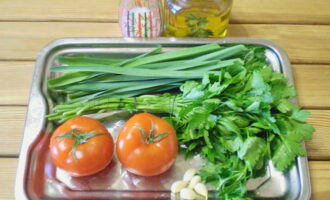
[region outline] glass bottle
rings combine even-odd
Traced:
[[[132,37],[145,38],[158,37],[162,31],[161,8],[161,2],[158,0],[121,0],[119,15],[120,21],[121,30],[124,37]]]
[[[164,27],[164,36],[187,37],[221,37],[225,36],[227,32],[227,28],[229,21],[230,13],[232,6],[233,0],[164,0],[164,21],[163,19]]]

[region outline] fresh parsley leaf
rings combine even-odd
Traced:
[[[292,115],[292,118],[296,120],[301,122],[305,122],[307,118],[310,114],[310,112],[302,110],[295,110]]]
[[[294,163],[296,156],[296,154],[295,154],[288,149],[288,147],[286,147],[284,143],[281,143],[276,149],[272,158],[272,160],[275,166],[278,170],[283,171],[287,169]]]
[[[238,157],[246,162],[251,169],[255,166],[259,159],[263,157],[265,151],[264,151],[266,147],[266,141],[263,139],[259,137],[248,137],[244,142],[242,146],[238,152]]]

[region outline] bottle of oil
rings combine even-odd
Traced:
[[[233,0],[164,0],[164,14],[163,18],[164,28],[163,36],[188,37],[222,37],[226,35]]]

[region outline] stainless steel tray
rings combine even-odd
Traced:
[[[168,51],[180,48],[215,42],[222,44],[228,43],[233,44],[237,43],[263,45],[268,48],[266,54],[269,62],[275,71],[282,72],[293,83],[290,63],[288,57],[282,49],[270,41],[260,39],[242,38],[207,39],[193,39],[161,38],[154,40],[149,40],[125,38],[68,38],[54,41],[45,47],[38,56],[34,72],[29,104],[25,125],[23,141],[18,166],[15,188],[15,196],[17,200],[32,199],[170,199],[169,186],[175,180],[181,178],[183,171],[190,166],[200,167],[202,163],[198,157],[190,161],[185,161],[180,155],[174,166],[164,174],[156,177],[148,178],[139,177],[128,173],[115,161],[104,170],[94,176],[79,178],[73,178],[55,167],[50,160],[48,150],[50,125],[44,117],[53,105],[47,94],[46,79],[57,75],[49,72],[49,68],[54,62],[56,56],[62,54],[70,54],[85,53],[105,55],[116,58],[121,57],[130,57],[150,50],[159,44],[163,45],[164,51]],[[280,199],[301,200],[310,198],[311,191],[307,157],[298,157],[295,165],[290,171],[284,173],[276,171],[270,162],[267,175],[261,178],[250,180],[247,188],[254,191],[257,199]],[[92,116],[98,118],[102,117],[104,123],[115,137],[116,132],[128,117],[128,113],[120,112],[114,112]]]

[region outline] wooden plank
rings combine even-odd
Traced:
[[[29,92],[32,79],[32,71],[34,66],[34,62],[0,62],[0,80],[2,81],[0,93],[0,105],[26,105],[28,101],[29,96]]]
[[[46,3],[42,0],[27,0],[23,1],[19,0],[6,0],[1,2],[0,7],[0,20],[31,21],[67,21],[114,22],[118,21],[118,10],[119,0],[98,0],[94,1],[82,0],[74,0],[68,1],[64,0],[48,1]],[[330,20],[330,5],[329,1],[294,0],[277,0],[277,2],[260,0],[238,0],[240,1],[234,1],[231,23],[283,23],[306,24],[329,24]]]
[[[323,107],[330,108],[330,100],[329,102],[330,96],[330,65],[293,65],[293,72],[295,81],[295,85],[298,92],[298,100],[300,105],[304,107],[313,108],[318,108]]]
[[[116,37],[120,36],[119,25],[116,23],[61,23],[53,22],[55,23],[39,22],[0,22],[0,43],[2,47],[0,50],[0,59],[17,60],[34,60],[38,52],[48,43],[56,39],[66,37]]]
[[[311,179],[312,187],[312,200],[328,200],[330,193],[330,187],[329,189],[330,181],[330,161],[310,161],[309,163]],[[13,188],[15,179],[17,163],[18,158],[0,158],[0,181],[2,185],[0,188],[0,199],[7,200],[14,199],[14,192]]]
[[[271,23],[275,24],[282,23],[305,24],[329,24],[330,20],[330,15],[329,11],[330,7],[330,2],[328,1],[297,0],[277,0],[276,2],[272,1],[256,0],[242,0],[236,1],[234,0],[234,4],[231,21],[235,23]]]
[[[26,106],[0,106],[0,130],[3,130],[0,134],[0,155],[11,156],[18,156],[22,140],[24,123],[26,110]],[[306,144],[309,158],[315,160],[321,160],[330,159],[330,144],[330,110],[311,110],[311,115],[307,122],[311,123],[316,129],[316,132],[314,133],[313,140],[307,142]]]
[[[10,200],[14,199],[14,185],[16,174],[17,163],[18,159],[16,158],[0,158],[0,181],[1,185],[0,190],[0,199],[3,200]]]
[[[56,22],[52,23],[40,22],[0,22],[0,44],[2,44],[2,48],[0,48],[0,59],[11,60],[31,60],[35,59],[37,52],[49,42],[55,39],[65,37],[116,37],[121,36],[120,29],[117,23],[72,23]],[[328,55],[330,51],[330,43],[325,41],[330,41],[330,26],[292,25],[280,25],[246,24],[234,24],[229,27],[229,36],[234,37],[252,37],[263,38],[272,40],[282,46],[288,53],[291,59],[295,63],[330,63],[330,58]],[[299,32],[299,37],[296,36]]]
[[[328,161],[310,161],[309,163],[311,180],[312,188],[312,199],[315,200],[328,200],[330,196],[330,186],[329,188],[330,182],[330,162]]]
[[[316,130],[316,131],[313,136],[313,140],[309,141],[306,142],[306,147],[308,152],[308,156],[310,159],[319,160],[323,159],[324,160],[329,160],[330,158],[330,110],[311,110],[311,116],[307,119],[308,123],[312,124]]]
[[[274,41],[276,43],[282,47],[289,55],[290,59],[293,63],[321,63],[325,64],[330,62],[329,51],[330,53],[330,42],[325,42],[330,40],[330,26],[304,25],[287,25],[265,24],[236,24],[229,26],[229,37],[247,37],[262,38]]]
[[[42,0],[26,0],[22,1],[18,0],[6,0],[1,2],[0,7],[1,12],[0,15],[0,20],[31,21],[108,21],[118,21],[118,14],[119,0],[98,0],[94,1],[84,0],[72,0],[68,1],[64,0],[54,0],[45,2]]]
[[[1,141],[0,142],[0,157],[1,155],[10,156],[17,156],[19,153],[22,141],[23,132],[25,116],[27,108],[24,106],[25,107],[17,106],[0,106],[0,131],[1,129],[0,137]]]

